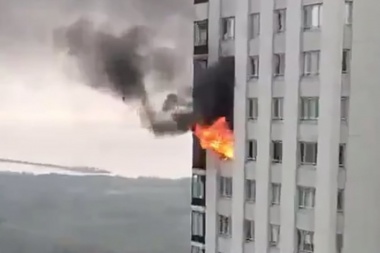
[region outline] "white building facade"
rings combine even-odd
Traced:
[[[227,162],[218,160],[213,154],[201,152],[196,142],[194,146],[192,200],[192,253],[359,253],[380,253],[380,171],[378,167],[380,154],[380,47],[380,35],[377,28],[380,6],[380,1],[372,0],[195,0],[194,47],[194,59],[203,66],[218,61],[219,57],[235,56],[235,111],[234,116],[235,160]]]

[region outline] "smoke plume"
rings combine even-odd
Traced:
[[[107,92],[123,100],[128,104],[137,102],[140,107],[140,115],[145,127],[149,129],[156,135],[166,135],[181,134],[190,130],[195,123],[210,124],[218,118],[223,116],[227,118],[232,126],[234,79],[234,58],[223,58],[216,64],[205,70],[194,66],[194,79],[193,88],[187,86],[187,93],[170,92],[176,86],[180,88],[181,84],[173,83],[176,77],[186,65],[180,62],[175,50],[168,47],[159,47],[154,44],[155,31],[149,27],[143,26],[133,26],[119,34],[104,31],[99,29],[91,22],[84,19],[80,19],[68,27],[57,30],[54,35],[57,46],[68,48],[68,53],[76,59],[79,68],[86,79],[86,83],[94,89]],[[152,93],[166,91],[167,96],[162,106],[156,108],[151,101]],[[154,72],[154,82],[148,82],[146,78]]]

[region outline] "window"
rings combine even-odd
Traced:
[[[219,183],[220,191],[220,196],[225,197],[231,197],[232,195],[232,178],[230,177],[222,177],[221,175]]]
[[[245,237],[246,241],[252,241],[254,240],[255,228],[254,229],[255,224],[254,221],[250,220],[247,220],[246,218],[244,225],[245,233]]]
[[[280,204],[281,196],[281,186],[282,185],[278,184],[273,183],[272,186],[272,205],[278,205]]]
[[[208,31],[208,20],[201,20],[203,21],[198,21],[194,22],[194,46],[198,46],[207,45]]]
[[[353,16],[353,5],[352,1],[346,1],[345,4],[345,23],[346,25],[350,25],[352,24]]]
[[[231,218],[226,216],[220,215],[219,216],[219,234],[223,236],[230,236],[231,234]]]
[[[341,100],[341,120],[346,121],[348,118],[348,97],[342,97]]]
[[[260,32],[260,15],[259,13],[255,13],[250,15],[250,38],[253,39],[257,38],[259,36]]]
[[[300,142],[300,156],[301,164],[307,164],[316,165],[317,161],[318,145],[317,143],[305,142]]]
[[[235,18],[233,17],[229,17],[227,18],[223,18],[222,21],[222,38],[223,40],[227,40],[234,39],[235,29]]]
[[[249,140],[247,146],[248,144],[247,151],[247,159],[250,160],[256,160],[257,152],[257,144],[256,140]]]
[[[283,76],[285,71],[285,54],[275,54],[274,57],[274,76]]]
[[[343,247],[343,235],[341,234],[337,234],[336,237],[336,243],[337,249],[337,253],[342,253]]]
[[[320,56],[320,51],[308,51],[303,53],[303,74],[304,76],[317,75],[319,74]]]
[[[257,78],[259,75],[259,56],[253,56],[251,57],[250,58],[250,77],[253,78]]]
[[[342,73],[347,73],[349,72],[350,64],[350,50],[346,49],[344,51],[343,49],[342,62]]]
[[[255,201],[256,189],[256,185],[255,180],[249,179],[247,179],[246,182],[246,200],[249,201]]]
[[[301,120],[317,120],[319,116],[319,98],[317,97],[303,97],[305,98],[301,98]]]
[[[204,235],[204,213],[196,211],[192,211],[192,235],[194,236],[198,236],[203,237]]]
[[[283,98],[273,98],[272,103],[272,119],[275,120],[282,120],[283,118]]]
[[[286,17],[286,10],[284,9],[280,9],[282,10],[276,10],[274,13],[274,18],[275,18],[274,22],[275,26],[274,29],[276,33],[284,32],[285,31]]]
[[[202,69],[206,69],[208,65],[208,63],[207,59],[198,59],[196,60],[195,60],[197,65],[201,67]]]
[[[204,199],[204,188],[205,187],[204,183],[203,176],[199,175],[193,175],[192,182],[192,198]]]
[[[249,98],[248,101],[248,119],[257,119],[258,113],[258,102],[257,98]]]
[[[303,13],[303,26],[305,30],[315,29],[320,28],[322,19],[322,5],[320,4],[312,4],[314,5],[310,5],[304,6]]]
[[[340,144],[339,147],[339,167],[344,167],[345,165],[345,155],[346,145],[344,144]]]
[[[204,253],[205,252],[204,249],[200,248],[202,247],[195,246],[191,246],[191,253]]]
[[[282,163],[282,141],[272,141],[272,162],[275,163]]]
[[[298,187],[298,191],[299,207],[301,209],[310,209],[314,208],[315,202],[315,188],[305,187]]]
[[[280,226],[276,225],[270,225],[270,245],[275,247],[278,246],[280,235]]]
[[[313,253],[314,251],[314,232],[302,230],[298,230],[298,249],[300,253]]]
[[[344,208],[344,191],[343,189],[339,189],[338,191],[337,200],[337,208],[338,212],[343,212]]]

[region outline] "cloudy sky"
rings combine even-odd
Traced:
[[[173,47],[178,47],[185,67],[190,66],[177,80],[180,85],[189,82],[191,55],[191,2],[187,0],[54,0],[0,0],[0,157],[6,158],[71,165],[82,165],[95,166],[128,176],[148,176],[175,177],[188,176],[190,172],[191,144],[190,135],[175,137],[157,138],[141,127],[136,109],[123,103],[120,99],[93,90],[87,87],[69,57],[52,46],[51,36],[54,29],[71,23],[79,17],[87,17],[115,30],[139,24],[154,26],[162,44],[169,44]]]

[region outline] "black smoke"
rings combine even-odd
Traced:
[[[188,95],[192,103],[186,101],[186,94],[175,94],[169,92],[170,85],[181,70],[179,66],[184,66],[184,62],[179,62],[175,50],[168,48],[154,47],[153,42],[155,35],[153,29],[143,26],[134,26],[117,35],[99,30],[89,20],[81,19],[71,25],[57,30],[54,35],[55,40],[57,45],[67,49],[69,54],[75,57],[79,68],[86,79],[86,83],[93,88],[102,91],[107,92],[127,102],[138,102],[141,110],[141,117],[146,124],[145,127],[150,129],[156,135],[166,135],[181,134],[190,130],[195,123],[210,124],[220,117],[226,117],[232,128],[234,83],[234,57],[223,58],[217,63],[204,70],[194,65],[194,83]],[[150,96],[152,91],[167,91],[168,95],[162,107],[156,108],[152,105]],[[144,78],[152,71],[157,72],[156,78],[161,80],[149,87]]]

